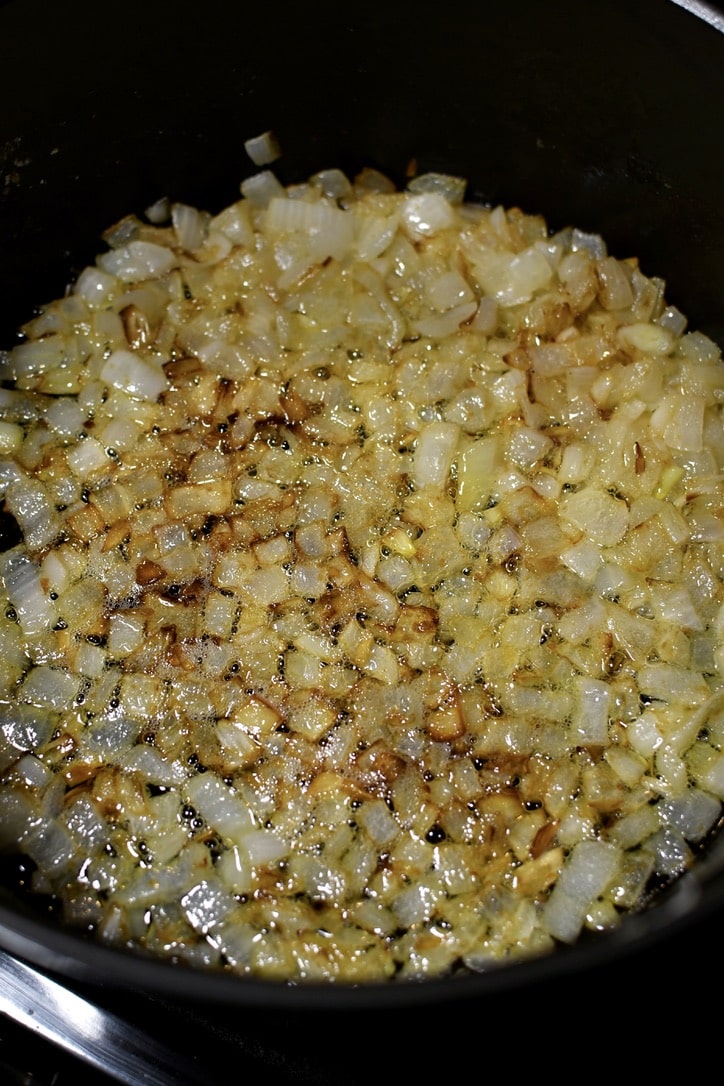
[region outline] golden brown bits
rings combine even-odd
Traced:
[[[70,791],[65,794],[64,801],[67,802],[69,797],[86,787],[91,780],[96,776],[99,767],[96,763],[91,764],[80,761],[75,761],[63,772],[63,776]]]
[[[120,313],[126,339],[130,347],[137,349],[147,344],[150,340],[150,329],[146,316],[137,306],[130,304],[123,308]]]
[[[144,586],[155,582],[161,579],[165,576],[165,570],[156,563],[147,559],[143,559],[136,568],[135,577],[138,584]]]
[[[207,591],[207,584],[202,580],[197,578],[192,581],[178,584],[176,583],[169,585],[162,594],[162,597],[170,602],[176,602],[188,605],[200,605],[206,597]]]
[[[366,785],[368,789],[386,794],[393,782],[405,770],[405,763],[403,759],[388,748],[383,741],[379,740],[363,751],[355,758],[355,765],[358,779]]]
[[[530,849],[531,858],[536,859],[549,849],[554,841],[560,823],[557,819],[541,827],[536,834]]]
[[[626,664],[628,658],[626,654],[620,650],[614,650],[610,655],[606,664],[605,671],[607,675],[614,676],[618,674]]]
[[[281,404],[284,414],[284,418],[287,423],[292,424],[304,422],[311,415],[311,409],[298,393],[291,388],[281,397]]]
[[[84,504],[69,514],[67,522],[68,527],[78,539],[84,542],[89,542],[105,530],[105,524],[102,517],[96,508],[90,504]]]
[[[122,543],[129,538],[131,530],[130,521],[124,520],[115,523],[109,528],[102,549],[106,553]]]
[[[485,684],[485,695],[481,704],[481,709],[486,716],[499,717],[503,715],[504,711],[502,704],[494,691]]]
[[[184,356],[184,357],[173,359],[164,364],[163,368],[169,381],[175,383],[187,384],[203,372],[203,366],[198,358],[191,356]]]
[[[530,331],[548,339],[556,339],[571,328],[573,320],[573,311],[569,303],[554,295],[539,300],[538,304],[533,306],[531,316],[528,325]]]
[[[529,354],[524,348],[518,347],[504,355],[504,360],[509,367],[522,371],[526,371],[531,369],[531,360]]]
[[[448,697],[427,714],[425,723],[428,735],[434,740],[440,742],[450,742],[463,736],[466,730],[464,710],[459,689],[455,685]]]
[[[422,635],[434,634],[438,624],[438,614],[434,609],[426,606],[409,605],[403,606],[396,624],[394,634],[394,640],[410,640]]]
[[[193,671],[196,666],[191,654],[185,651],[186,647],[185,642],[181,642],[174,640],[168,647],[166,653],[166,660],[173,666],[178,668],[183,671]],[[176,633],[175,627],[171,627],[172,630]]]
[[[638,475],[642,474],[645,470],[646,466],[646,461],[644,453],[638,441],[634,442],[635,466],[635,473]]]

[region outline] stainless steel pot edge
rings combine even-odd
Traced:
[[[673,2],[709,24],[721,32],[724,32],[724,14],[718,5],[715,5],[704,0],[673,0]]]
[[[49,1041],[127,1086],[177,1086],[182,1082],[188,1086],[213,1086],[210,1076],[198,1077],[181,1057],[146,1032],[142,1032],[116,1015],[100,1012],[93,1004],[47,976],[0,951],[0,1012],[44,1039]]]

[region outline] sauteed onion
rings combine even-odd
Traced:
[[[724,788],[722,548],[722,367],[718,349],[665,300],[663,282],[608,254],[603,239],[569,228],[553,235],[539,216],[464,203],[465,182],[436,173],[417,176],[403,193],[372,169],[352,180],[332,169],[287,190],[267,169],[242,184],[242,199],[216,215],[160,200],[143,220],[131,214],[106,233],[107,251],[82,272],[66,297],[44,306],[2,358],[0,477],[5,510],[23,537],[0,557],[0,844],[31,858],[33,891],[55,897],[66,921],[110,943],[196,965],[287,980],[411,978],[542,952],[613,926],[661,883],[682,874],[720,817]],[[262,163],[274,147],[254,147]]]

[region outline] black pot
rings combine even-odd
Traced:
[[[353,171],[370,164],[402,182],[408,163],[469,177],[468,197],[542,213],[554,229],[570,224],[603,234],[615,256],[639,256],[644,273],[666,278],[668,300],[689,316],[690,324],[724,343],[724,161],[721,144],[724,97],[724,35],[716,29],[717,13],[708,6],[709,23],[667,0],[611,0],[599,6],[568,0],[461,1],[446,9],[369,4],[347,9],[322,0],[288,7],[129,0],[103,8],[84,0],[55,5],[16,0],[0,10],[0,64],[4,101],[0,119],[0,344],[7,346],[35,304],[50,300],[101,248],[99,233],[130,210],[140,212],[162,195],[217,211],[237,197],[239,180],[255,170],[244,153],[243,140],[272,127],[284,150],[276,173],[286,183],[331,165]],[[193,977],[193,997],[232,1005],[370,1008],[481,999],[569,975],[602,976],[611,961],[645,961],[656,970],[677,952],[683,962],[697,937],[720,956],[724,945],[724,840],[718,839],[694,869],[645,913],[627,918],[619,930],[542,960],[502,967],[482,976],[363,988],[297,988],[211,975]],[[189,996],[175,968],[96,946],[38,916],[18,897],[8,874],[0,908],[0,946],[77,980],[110,982]]]

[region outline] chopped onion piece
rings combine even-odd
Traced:
[[[620,865],[620,852],[615,846],[601,841],[581,841],[571,852],[544,910],[546,926],[552,935],[564,942],[571,943],[577,938],[588,910],[615,877]]]
[[[440,487],[445,485],[459,439],[459,427],[452,423],[431,423],[422,430],[418,438],[415,453],[414,474],[416,485],[420,487]]]
[[[409,191],[415,193],[436,193],[442,196],[451,204],[461,204],[464,198],[467,185],[466,179],[439,173],[431,172],[418,175],[409,181],[408,186]]]
[[[421,194],[410,197],[405,201],[402,211],[402,220],[410,236],[415,240],[430,236],[451,225],[453,220],[449,202],[436,191],[426,191]]]
[[[109,356],[100,374],[101,378],[134,398],[149,400],[155,400],[167,386],[167,380],[161,368],[154,363],[132,352],[119,348]]]
[[[273,198],[285,196],[283,187],[271,171],[262,171],[241,182],[241,194],[252,203],[261,207],[266,207]]]
[[[269,165],[281,156],[281,149],[276,136],[272,131],[265,131],[264,133],[246,140],[244,146],[247,153],[256,166]]]
[[[125,282],[133,283],[161,276],[170,271],[176,265],[176,257],[170,249],[151,242],[140,240],[133,240],[126,245],[97,257],[101,270]]]

